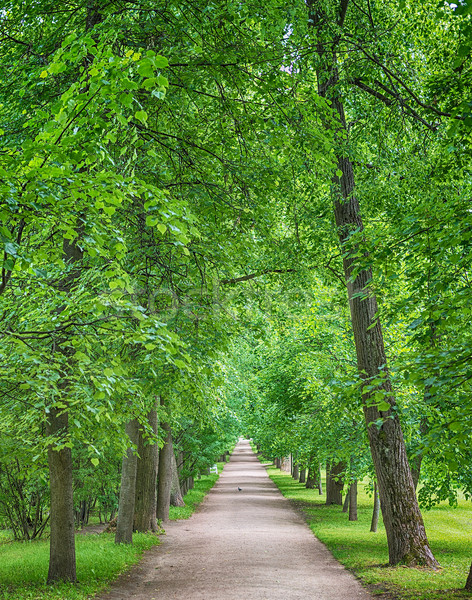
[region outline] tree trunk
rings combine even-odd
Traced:
[[[322,483],[321,474],[321,466],[318,462],[317,479],[317,486],[319,495],[322,495],[323,493]]]
[[[156,517],[157,503],[158,446],[156,439],[146,440],[143,437],[143,430],[140,426],[138,440],[138,452],[136,480],[134,516],[134,531],[141,532],[153,531],[154,532],[158,530]],[[158,425],[157,418],[157,411],[155,407],[148,413],[148,423],[153,433],[157,436]]]
[[[300,469],[299,480],[300,483],[306,483],[306,467],[305,469],[304,467]]]
[[[326,486],[326,504],[328,505],[332,504],[343,505],[342,492],[344,485],[339,475],[345,470],[345,463],[338,462],[333,465],[327,465]]]
[[[377,483],[376,481],[374,484],[374,504],[371,524],[370,531],[373,532],[377,532],[378,523],[379,519],[380,507],[380,503]]]
[[[281,458],[276,458],[275,460],[275,464],[276,468],[281,469],[282,463],[282,462]]]
[[[362,394],[364,413],[373,461],[378,481],[383,518],[387,535],[390,564],[422,565],[436,568],[438,564],[429,547],[421,513],[419,509],[403,436],[397,412],[388,370],[376,297],[371,288],[372,272],[370,266],[356,274],[356,257],[360,251],[365,261],[367,256],[358,244],[351,241],[352,232],[358,232],[357,237],[364,230],[358,200],[354,192],[354,172],[352,163],[345,148],[349,133],[346,123],[343,104],[338,90],[339,76],[336,53],[333,45],[325,44],[324,32],[328,31],[324,22],[328,17],[324,12],[321,0],[308,0],[310,15],[309,23],[317,30],[318,76],[318,94],[329,98],[339,121],[335,133],[337,153],[337,169],[343,176],[333,176],[333,183],[336,190],[334,201],[335,220],[342,249],[344,274],[347,288],[356,350],[358,371],[364,383]],[[348,6],[348,0],[343,0],[338,18],[341,31]],[[374,400],[374,395],[379,392],[383,395],[380,401]],[[387,408],[379,410],[379,403]],[[372,381],[378,382],[373,390]]]
[[[132,543],[132,539],[134,515],[137,464],[137,456],[133,446],[137,447],[139,435],[139,423],[135,418],[127,423],[125,433],[128,437],[130,443],[125,456],[123,458],[122,463],[121,482],[117,523],[115,538],[115,543]]]
[[[308,489],[314,489],[315,485],[315,478],[314,469],[313,465],[309,465],[308,470],[305,486]]]
[[[47,582],[65,581],[76,582],[75,532],[74,523],[73,488],[73,473],[71,449],[67,447],[57,451],[51,444],[48,448],[48,460],[50,484],[50,556]],[[68,413],[64,409],[52,408],[50,412],[47,427],[47,435],[62,438],[68,434]]]
[[[161,427],[165,433],[164,445],[159,454],[158,496],[157,503],[157,518],[165,522],[169,520],[170,499],[172,480],[172,457],[174,457],[171,427],[168,422],[162,422]],[[161,399],[161,406],[165,405]]]
[[[175,457],[175,453],[172,453],[172,466],[172,480],[170,494],[170,506],[177,506],[182,507],[186,505],[185,504],[179,482],[179,477],[176,458]]]
[[[357,506],[357,479],[351,483],[349,490],[349,521],[358,521]]]
[[[349,508],[350,498],[349,489],[345,496],[342,511],[343,513],[347,513]]]
[[[472,591],[472,563],[471,565],[467,579],[465,586],[465,589],[469,591]]]
[[[298,480],[299,478],[299,467],[298,463],[294,463],[293,467],[293,471],[292,476],[295,480]]]
[[[50,558],[47,582],[50,583],[62,580],[76,582],[75,532],[74,523],[73,488],[73,474],[72,453],[70,448],[66,447],[56,450],[51,444],[48,448],[48,462],[50,485]],[[49,413],[46,428],[48,436],[58,437],[66,442],[68,434],[68,398],[69,382],[65,376],[59,387],[62,393],[64,407],[60,408],[52,407]],[[63,254],[64,262],[71,268],[60,284],[61,291],[70,292],[76,280],[80,274],[80,264],[84,255],[76,240],[63,239]],[[58,351],[70,358],[73,352],[64,339],[57,342]],[[64,309],[63,307],[58,309],[59,315]]]

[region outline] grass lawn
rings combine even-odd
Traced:
[[[138,562],[144,551],[159,543],[159,537],[154,534],[133,534],[133,545],[115,545],[114,534],[103,533],[99,535],[76,535],[77,574],[78,584],[57,584],[50,586],[46,585],[49,557],[49,543],[48,539],[31,542],[13,542],[7,531],[0,531],[0,600],[85,600],[93,597],[102,590],[120,574]],[[170,516],[171,520],[189,518],[217,480],[219,475],[211,474],[195,481],[195,488],[185,495],[185,507],[171,507]],[[218,463],[218,471],[222,470],[224,463]]]
[[[471,535],[472,529],[472,503],[461,499],[456,509],[445,503],[423,513],[428,536],[433,553],[442,566],[438,572],[421,569],[412,569],[404,567],[387,567],[388,555],[385,531],[381,520],[377,533],[370,533],[373,499],[367,495],[363,485],[359,485],[358,512],[359,521],[348,522],[348,515],[342,512],[339,506],[325,506],[325,495],[320,496],[317,490],[308,490],[289,475],[272,466],[267,466],[269,475],[284,495],[294,501],[305,514],[310,528],[340,562],[355,573],[366,584],[371,584],[373,593],[390,592],[391,597],[411,600],[471,598],[463,589],[472,559]]]

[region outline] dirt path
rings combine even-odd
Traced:
[[[313,535],[301,517],[277,489],[251,450],[248,442],[242,441],[237,446],[222,475],[197,512],[189,520],[173,522],[167,525],[162,545],[148,552],[142,562],[130,572],[119,579],[109,593],[99,596],[99,600],[169,600],[173,599],[214,600],[370,600],[370,596],[353,576],[340,565]]]

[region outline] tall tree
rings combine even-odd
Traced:
[[[343,253],[343,265],[349,300],[359,373],[364,383],[362,391],[365,417],[371,450],[379,487],[383,518],[386,529],[389,551],[389,562],[393,565],[402,562],[412,566],[417,564],[433,567],[438,565],[429,547],[421,513],[419,509],[403,436],[388,371],[376,296],[371,288],[372,268],[358,268],[356,257],[360,247],[352,238],[355,232],[362,234],[364,228],[358,199],[355,194],[354,167],[347,151],[346,141],[349,134],[342,97],[339,88],[339,68],[337,55],[339,51],[339,34],[331,38],[331,31],[343,31],[350,0],[342,0],[330,15],[321,1],[311,0],[308,4],[310,29],[314,32],[314,42],[317,52],[317,75],[319,96],[331,100],[334,111],[334,123],[329,124],[333,129],[336,147],[336,173],[333,178],[335,220]],[[331,27],[328,22],[335,19]]]

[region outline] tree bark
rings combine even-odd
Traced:
[[[332,504],[343,505],[342,492],[344,485],[339,475],[345,470],[345,464],[339,461],[338,463],[327,465],[326,486],[326,504],[328,505]]]
[[[472,591],[472,563],[471,565],[468,576],[466,581],[465,588],[466,590],[471,591]]]
[[[138,451],[136,481],[134,516],[134,531],[141,532],[153,531],[154,532],[158,530],[156,517],[157,503],[158,444],[156,439],[146,440],[143,437],[143,430],[140,426],[138,438]],[[148,413],[148,422],[151,429],[155,436],[157,436],[158,425],[157,418],[157,411],[155,407]]]
[[[379,518],[380,508],[380,503],[377,483],[376,481],[374,484],[374,502],[373,511],[370,530],[372,532],[377,532]]]
[[[351,483],[349,490],[349,521],[358,521],[357,504],[357,479]]]
[[[168,422],[164,422],[160,424],[165,434],[164,447],[159,451],[158,488],[157,511],[157,518],[165,522],[169,520],[170,498],[172,482],[172,457],[174,456],[173,449],[172,435],[171,428]],[[161,406],[165,406],[165,402],[161,399]]]
[[[306,480],[305,487],[308,489],[314,489],[316,481],[315,480],[314,468],[313,465],[309,465]]]
[[[304,467],[300,469],[299,480],[300,483],[306,483],[306,467],[305,469]]]
[[[350,498],[349,489],[344,498],[344,502],[342,510],[343,513],[347,513],[349,508]]]
[[[49,471],[51,503],[50,508],[50,558],[47,582],[65,581],[76,582],[75,536],[73,494],[73,474],[72,453],[70,447],[63,447],[57,451],[51,444],[48,448],[48,467]],[[49,413],[46,429],[48,435],[61,438],[66,443],[69,429],[67,392],[69,392],[69,382],[66,374],[59,386],[63,396],[62,400],[65,408],[52,407]],[[63,238],[63,256],[65,264],[69,266],[70,270],[61,282],[60,287],[61,291],[70,293],[76,280],[80,273],[80,264],[83,258],[83,253],[76,239],[70,241]],[[67,340],[58,340],[57,349],[65,356],[71,357],[72,351],[67,345]],[[65,309],[63,307],[58,309],[59,314]]]
[[[121,482],[117,523],[115,538],[115,543],[121,543],[132,544],[132,539],[134,515],[135,498],[137,463],[137,456],[133,446],[137,447],[139,435],[139,423],[135,418],[127,423],[125,431],[130,443],[125,456],[123,457],[122,464]]]
[[[299,474],[300,472],[298,463],[294,463],[293,468],[292,477],[297,480],[299,479]]]
[[[281,469],[282,463],[282,459],[280,458],[276,458],[275,460],[275,464],[276,468]]]
[[[75,530],[74,525],[73,484],[72,454],[71,449],[67,447],[57,451],[51,444],[48,448],[48,460],[50,484],[50,556],[47,582],[65,581],[76,582]],[[64,438],[68,431],[68,413],[65,409],[52,408],[50,412],[47,427],[47,435]]]
[[[186,505],[183,499],[183,496],[180,485],[176,458],[174,451],[171,458],[172,462],[171,469],[172,467],[172,475],[170,495],[170,506],[176,506],[182,507]]]
[[[346,123],[344,108],[338,89],[339,75],[334,44],[328,45],[323,44],[326,27],[322,24],[326,18],[321,0],[308,0],[311,26],[317,30],[318,78],[318,92],[320,96],[329,97],[338,120],[335,132],[337,152],[337,169],[343,176],[333,176],[333,183],[336,190],[334,201],[335,219],[343,255],[343,265],[351,315],[357,358],[358,371],[364,383],[362,395],[364,413],[373,461],[378,481],[383,518],[387,535],[390,564],[422,565],[436,568],[438,564],[429,547],[421,513],[419,509],[400,422],[395,407],[395,400],[389,375],[376,297],[371,288],[372,268],[365,268],[355,275],[356,257],[360,250],[359,245],[352,243],[350,239],[354,231],[363,232],[363,226],[358,199],[354,192],[354,170],[347,151],[343,152],[349,132]],[[338,17],[338,24],[342,30],[349,0],[343,0]],[[382,402],[388,403],[388,410],[379,410],[379,404],[373,397],[376,392],[382,393]]]

